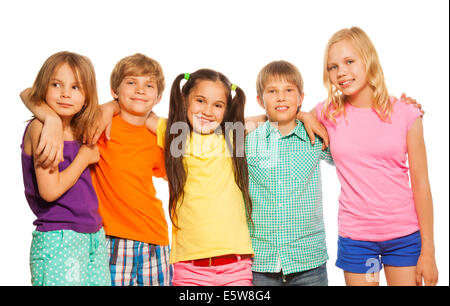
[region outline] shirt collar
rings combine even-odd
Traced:
[[[287,135],[282,137],[288,137],[293,134],[295,135],[304,141],[306,141],[308,137],[306,131],[302,122],[296,119],[297,124],[293,131]],[[264,130],[266,138],[270,136],[272,134],[278,134],[282,139],[280,131],[271,125],[269,121],[266,121]]]

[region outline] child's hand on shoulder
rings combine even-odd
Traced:
[[[319,136],[323,142],[322,146],[322,150],[325,150],[329,145],[329,138],[328,133],[324,125],[310,112],[299,112],[297,118],[303,123],[308,136],[313,146],[315,143],[315,135]]]
[[[49,167],[52,170],[57,170],[60,162],[64,160],[63,156],[64,140],[62,124],[61,120],[57,117],[48,117],[45,121],[43,125],[39,140],[38,146],[35,150],[34,155],[37,162],[41,167],[45,169]]]
[[[157,126],[159,118],[153,111],[151,111],[148,116],[145,122],[147,129],[156,134],[157,130]]]
[[[85,144],[87,145],[82,145],[79,150],[78,154],[86,163],[88,165],[97,163],[100,159],[100,153],[97,145],[95,144]]]
[[[423,109],[422,111],[422,105],[419,103],[414,99],[408,96],[408,98],[405,93],[402,93],[400,100],[402,102],[407,104],[411,104],[415,107],[419,109],[423,116],[424,112],[425,113]]]
[[[99,110],[99,114],[95,122],[92,135],[89,137],[86,132],[83,138],[83,143],[96,144],[103,132],[105,132],[105,136],[107,140],[110,140],[111,126],[112,122],[112,118],[116,115],[120,113],[120,107],[117,102],[114,100],[107,103],[100,105]]]
[[[42,122],[42,126],[39,127],[40,134],[38,140],[37,145],[34,150],[33,154],[34,154],[35,163],[44,169],[50,168],[51,171],[58,169],[58,165],[63,159],[63,151],[64,143],[62,123],[60,117],[53,112],[49,112],[46,116],[36,116]],[[29,109],[31,103],[31,88],[27,88],[20,93],[20,98]]]

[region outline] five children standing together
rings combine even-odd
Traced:
[[[339,31],[329,40],[324,57],[324,83],[329,93],[327,99],[309,112],[300,112],[304,94],[301,74],[293,64],[283,61],[270,62],[257,76],[257,101],[265,109],[266,115],[244,118],[245,93],[220,72],[207,69],[178,75],[172,85],[168,119],[159,118],[151,109],[160,101],[165,85],[162,69],[156,61],[142,54],[128,56],[118,62],[111,75],[111,92],[114,100],[99,106],[93,66],[86,57],[68,52],[61,52],[51,56],[43,65],[32,88],[21,93],[22,100],[35,116],[25,130],[22,147],[22,162],[26,197],[36,217],[31,250],[30,263],[33,285],[282,285],[328,285],[326,263],[328,259],[322,208],[321,159],[335,166],[342,187],[339,202],[339,233],[337,266],[343,268],[347,285],[378,285],[377,278],[383,263],[388,285],[436,284],[438,275],[434,253],[432,203],[428,177],[420,111],[388,95],[381,67],[375,49],[366,34],[358,27]],[[166,178],[169,186],[169,213],[172,223],[172,243],[169,251],[168,226],[152,180],[153,176]],[[321,138],[307,132],[311,127]],[[407,160],[411,177],[411,188],[409,182]],[[321,133],[324,125],[328,134]]]

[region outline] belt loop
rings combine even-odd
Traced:
[[[212,259],[210,256],[209,261],[209,267],[211,267],[212,263]]]

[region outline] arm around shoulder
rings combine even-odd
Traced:
[[[31,102],[30,95],[31,89],[29,88],[21,92],[20,97],[25,105],[43,125],[40,130],[39,144],[35,147],[34,154],[36,158],[43,167],[46,168],[50,166],[53,169],[57,168],[59,162],[63,160],[63,140],[62,123],[60,118],[47,104],[43,102],[36,104]],[[33,125],[38,123],[32,123]]]
[[[157,133],[157,130],[159,117],[152,111],[146,120],[145,124],[148,130],[155,134]]]
[[[329,145],[329,137],[326,129],[324,125],[318,120],[315,108],[314,108],[309,112],[304,112],[298,111],[297,119],[303,122],[305,128],[312,144],[315,145],[315,134],[319,136],[323,140],[323,144],[322,149],[325,150]]]
[[[248,134],[255,130],[259,126],[268,120],[267,116],[265,114],[263,115],[259,115],[245,118],[245,130],[246,134]]]
[[[75,184],[78,179],[89,164],[98,161],[99,155],[98,150],[96,146],[82,146],[80,149],[78,154],[73,161],[67,168],[60,172],[59,169],[45,168],[34,158],[34,166],[39,193],[44,200],[48,202],[52,202],[56,200]],[[43,126],[38,120],[34,120],[30,125],[26,137],[26,144],[29,140],[31,147],[31,153],[34,153],[40,137]]]

